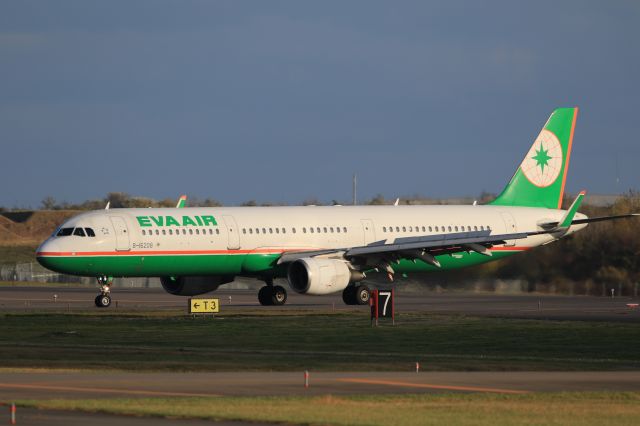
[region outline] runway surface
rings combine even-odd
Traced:
[[[639,303],[639,298],[615,297],[525,295],[509,295],[454,293],[407,292],[399,291],[396,296],[396,312],[427,312],[502,317],[571,320],[618,321],[640,322],[640,308],[627,306]],[[0,312],[96,309],[93,303],[97,290],[90,287],[16,287],[0,286]],[[112,305],[109,309],[143,310],[186,309],[189,298],[169,294],[158,288],[115,288],[112,292]],[[287,305],[275,309],[351,310],[355,307],[343,305],[341,295],[315,296],[304,296],[289,290]],[[220,290],[203,296],[219,298],[222,310],[269,309],[274,307],[261,307],[257,300],[257,291],[241,290]],[[369,307],[356,307],[365,310]]]
[[[157,372],[141,373],[106,371],[102,372],[88,371],[49,372],[45,371],[0,371],[0,401],[15,399],[87,398],[194,397],[294,395],[414,393],[471,392],[514,394],[534,392],[585,391],[640,391],[640,372],[409,372],[310,372],[309,388],[304,388],[304,372],[239,372],[209,373]]]
[[[583,391],[640,391],[640,372],[414,372],[322,373],[311,371],[309,388],[305,390],[303,372],[180,373],[170,372],[70,371],[0,370],[0,402],[21,399],[147,397],[293,395],[472,392],[515,394],[532,392]],[[399,291],[396,297],[396,311],[401,312],[423,312],[534,319],[640,322],[640,309],[627,306],[638,302],[637,298],[621,298],[524,295],[468,294],[446,293],[440,294]],[[0,313],[69,311],[80,312],[96,309],[93,305],[96,289],[88,287],[14,287],[0,286]],[[165,420],[45,410],[19,409],[20,425],[120,424],[124,425],[178,424],[197,425],[212,424],[204,421]],[[114,288],[112,311],[186,309],[188,298],[172,296],[157,288]],[[345,306],[339,295],[312,297],[289,292],[288,304],[275,309],[295,310],[332,311],[360,309],[367,310],[366,306],[357,307]],[[258,305],[256,291],[229,291],[221,290],[205,296],[220,298],[222,313],[274,309]],[[241,425],[235,421],[215,424]]]

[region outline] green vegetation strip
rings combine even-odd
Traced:
[[[515,395],[460,394],[431,395],[427,394],[407,395],[287,397],[255,397],[111,399],[20,401],[19,406],[37,407],[41,409],[74,410],[128,415],[217,420],[258,421],[315,425],[437,425],[447,424],[468,425],[553,425],[603,425],[607,424],[636,425],[640,414],[640,393],[558,393]]]
[[[0,365],[7,368],[40,368],[202,371],[286,371],[310,369],[318,371],[410,371],[418,360],[424,370],[640,370],[638,325],[622,323],[481,318],[420,313],[399,315],[395,326],[370,327],[366,311],[322,314],[316,312],[264,310],[252,314],[237,312],[213,318],[193,318],[168,312],[129,314],[114,314],[103,311],[81,314],[0,314]]]

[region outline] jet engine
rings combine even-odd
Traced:
[[[336,259],[314,258],[302,258],[291,263],[288,270],[288,281],[292,289],[299,293],[314,295],[321,295],[333,293],[344,290],[351,281],[358,281],[364,278],[361,272],[351,270],[346,262]]]
[[[165,291],[173,295],[184,296],[192,296],[207,293],[215,290],[221,285],[234,281],[234,276],[180,276],[178,277],[162,277],[160,278],[162,286]]]

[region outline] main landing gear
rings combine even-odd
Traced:
[[[371,293],[369,288],[363,284],[357,285],[353,284],[345,288],[342,295],[344,303],[348,305],[368,305],[371,297]]]
[[[100,287],[100,294],[96,296],[95,301],[95,305],[100,308],[105,308],[111,306],[110,288],[113,282],[113,277],[102,276],[97,278],[98,284]]]
[[[284,287],[278,285],[274,286],[272,279],[266,279],[265,281],[266,285],[259,290],[258,295],[258,299],[261,305],[266,306],[280,306],[285,304],[287,299],[287,293]]]

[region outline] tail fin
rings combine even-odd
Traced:
[[[553,112],[510,181],[499,196],[488,204],[497,205],[542,207],[557,209],[561,207],[569,162],[578,108],[559,108]]]

